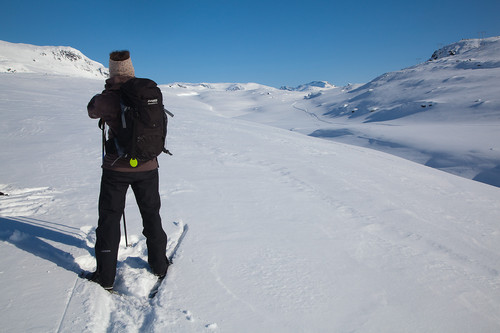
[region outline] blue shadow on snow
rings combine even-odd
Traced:
[[[81,270],[72,254],[62,250],[50,244],[49,241],[79,248],[89,251],[92,255],[93,248],[88,247],[79,229],[61,224],[23,217],[0,217],[0,240],[10,243],[20,249],[36,256],[54,263],[58,266],[72,272],[79,274]]]

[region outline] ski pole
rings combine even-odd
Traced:
[[[123,219],[124,231],[125,239],[126,247],[130,246],[128,244],[127,233],[126,224],[125,213],[125,209],[124,209],[123,213],[122,217],[123,215]]]
[[[105,148],[105,142],[106,138],[105,129],[105,122],[101,119],[100,118],[98,125],[99,127],[102,131],[102,161],[104,164]]]

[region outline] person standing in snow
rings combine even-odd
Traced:
[[[167,236],[163,229],[160,214],[160,206],[158,166],[157,158],[145,162],[141,162],[136,167],[132,167],[127,160],[119,158],[112,145],[106,144],[106,153],[103,160],[98,212],[99,216],[96,237],[95,252],[97,264],[97,269],[87,277],[91,280],[98,283],[107,290],[112,290],[115,279],[119,244],[121,235],[120,228],[120,221],[124,210],[127,189],[131,186],[142,217],[143,227],[143,233],[147,239],[148,259],[152,272],[160,278],[166,275],[169,264],[166,253]],[[105,81],[105,89],[90,100],[87,107],[89,117],[95,119],[101,119],[109,128],[108,132],[109,140],[113,139],[114,133],[118,133],[118,129],[121,123],[120,90],[121,85],[136,75],[131,60],[129,51],[115,51],[110,54],[109,65],[110,78]]]

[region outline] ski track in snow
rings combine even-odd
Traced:
[[[149,300],[149,291],[157,280],[155,276],[151,274],[147,262],[147,251],[145,239],[131,234],[129,247],[121,247],[119,253],[119,261],[117,269],[117,277],[114,288],[119,294],[109,294],[96,284],[77,277],[72,288],[68,293],[68,299],[55,332],[134,332],[153,332],[158,319],[161,318],[164,308],[158,313],[157,307],[162,305],[159,296]],[[52,190],[48,188],[37,188],[17,189],[11,186],[0,185],[0,191],[4,193],[0,198],[0,216],[25,216],[19,220],[34,226],[43,226],[47,224],[42,221],[26,220],[26,216],[38,214],[46,211],[41,208],[53,201]],[[195,317],[189,310],[181,309],[170,309],[170,315],[166,324],[171,325],[180,320],[195,321]],[[83,241],[88,248],[93,248],[95,241],[95,227],[86,226],[81,228],[80,232],[74,232],[78,238],[83,237]],[[89,271],[95,270],[95,259],[92,252],[74,259],[75,263],[82,269]],[[183,222],[175,222],[177,231],[170,234],[167,246],[167,255],[170,257],[182,232],[184,226]],[[30,244],[34,236],[22,231],[14,230],[8,238],[10,242]],[[73,317],[75,310],[82,306],[92,320],[85,322],[78,318]],[[171,265],[167,279],[160,286],[159,294],[169,282],[169,277],[175,270],[175,266]],[[203,326],[211,331],[217,328],[217,323],[208,323]],[[54,230],[64,230],[63,226],[59,227],[53,223]],[[59,258],[54,260],[67,260],[70,266],[71,258]]]
[[[129,240],[129,247],[120,247],[117,270],[117,277],[114,288],[117,294],[111,294],[104,290],[96,284],[77,277],[61,319],[57,332],[71,332],[75,330],[75,324],[83,332],[154,332],[157,324],[172,326],[179,320],[191,322],[196,322],[195,316],[188,310],[182,309],[166,309],[161,298],[160,294],[168,292],[169,276],[175,274],[175,267],[172,263],[166,279],[162,282],[158,294],[155,298],[149,299],[149,293],[157,279],[150,271],[147,262],[147,251],[145,239],[132,236]],[[167,256],[171,256],[184,227],[183,222],[175,222],[176,231],[170,234],[167,246]],[[89,271],[95,270],[95,258],[90,254],[75,259],[82,269]],[[85,312],[92,321],[84,323],[79,322],[77,318],[70,317],[74,307],[82,306],[77,302],[83,302]],[[81,230],[87,230],[86,241],[89,245],[95,243],[95,227],[86,227]],[[206,323],[203,327],[212,331],[218,327],[216,323]],[[167,318],[162,318],[166,310],[168,314]]]
[[[54,190],[49,187],[25,188],[17,188],[8,185],[0,184],[0,192],[4,193],[5,195],[0,196],[0,216],[25,216],[23,217],[32,216],[38,214],[43,214],[47,212],[47,207],[54,202]]]

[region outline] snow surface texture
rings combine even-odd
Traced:
[[[492,115],[475,127],[463,122],[447,122],[445,107],[432,122],[439,130],[425,132],[429,136],[418,138],[418,130],[429,127],[431,111],[379,123],[366,121],[373,111],[359,117],[324,115],[325,106],[317,102],[354,97],[366,88],[356,86],[305,91],[279,90],[254,84],[174,84],[162,86],[166,107],[176,115],[169,123],[168,146],[175,156],[160,158],[162,213],[170,250],[184,223],[189,224],[189,231],[156,298],[149,300],[146,290],[155,283],[148,269],[140,216],[131,192],[127,199],[127,224],[130,247],[121,246],[116,288],[122,295],[111,295],[97,285],[76,277],[81,269],[92,270],[101,158],[100,129],[86,114],[86,102],[104,87],[102,81],[63,76],[17,73],[0,75],[0,137],[3,157],[0,190],[0,218],[0,286],[2,331],[11,332],[448,332],[498,332],[500,328],[500,189],[378,151],[305,135],[317,130],[332,131],[330,135],[353,132],[381,134],[380,128],[400,128],[399,132],[388,131],[388,141],[401,133],[418,139],[418,144],[455,153],[459,145],[442,137],[477,134],[469,145],[479,150],[484,137],[495,138],[487,128],[499,128]],[[499,101],[486,91],[486,108]],[[457,110],[460,119],[467,119],[466,107]],[[467,90],[456,84],[457,100]],[[463,127],[471,131],[457,135],[453,130]],[[433,66],[444,57],[420,66]],[[490,141],[494,151],[498,143]]]

